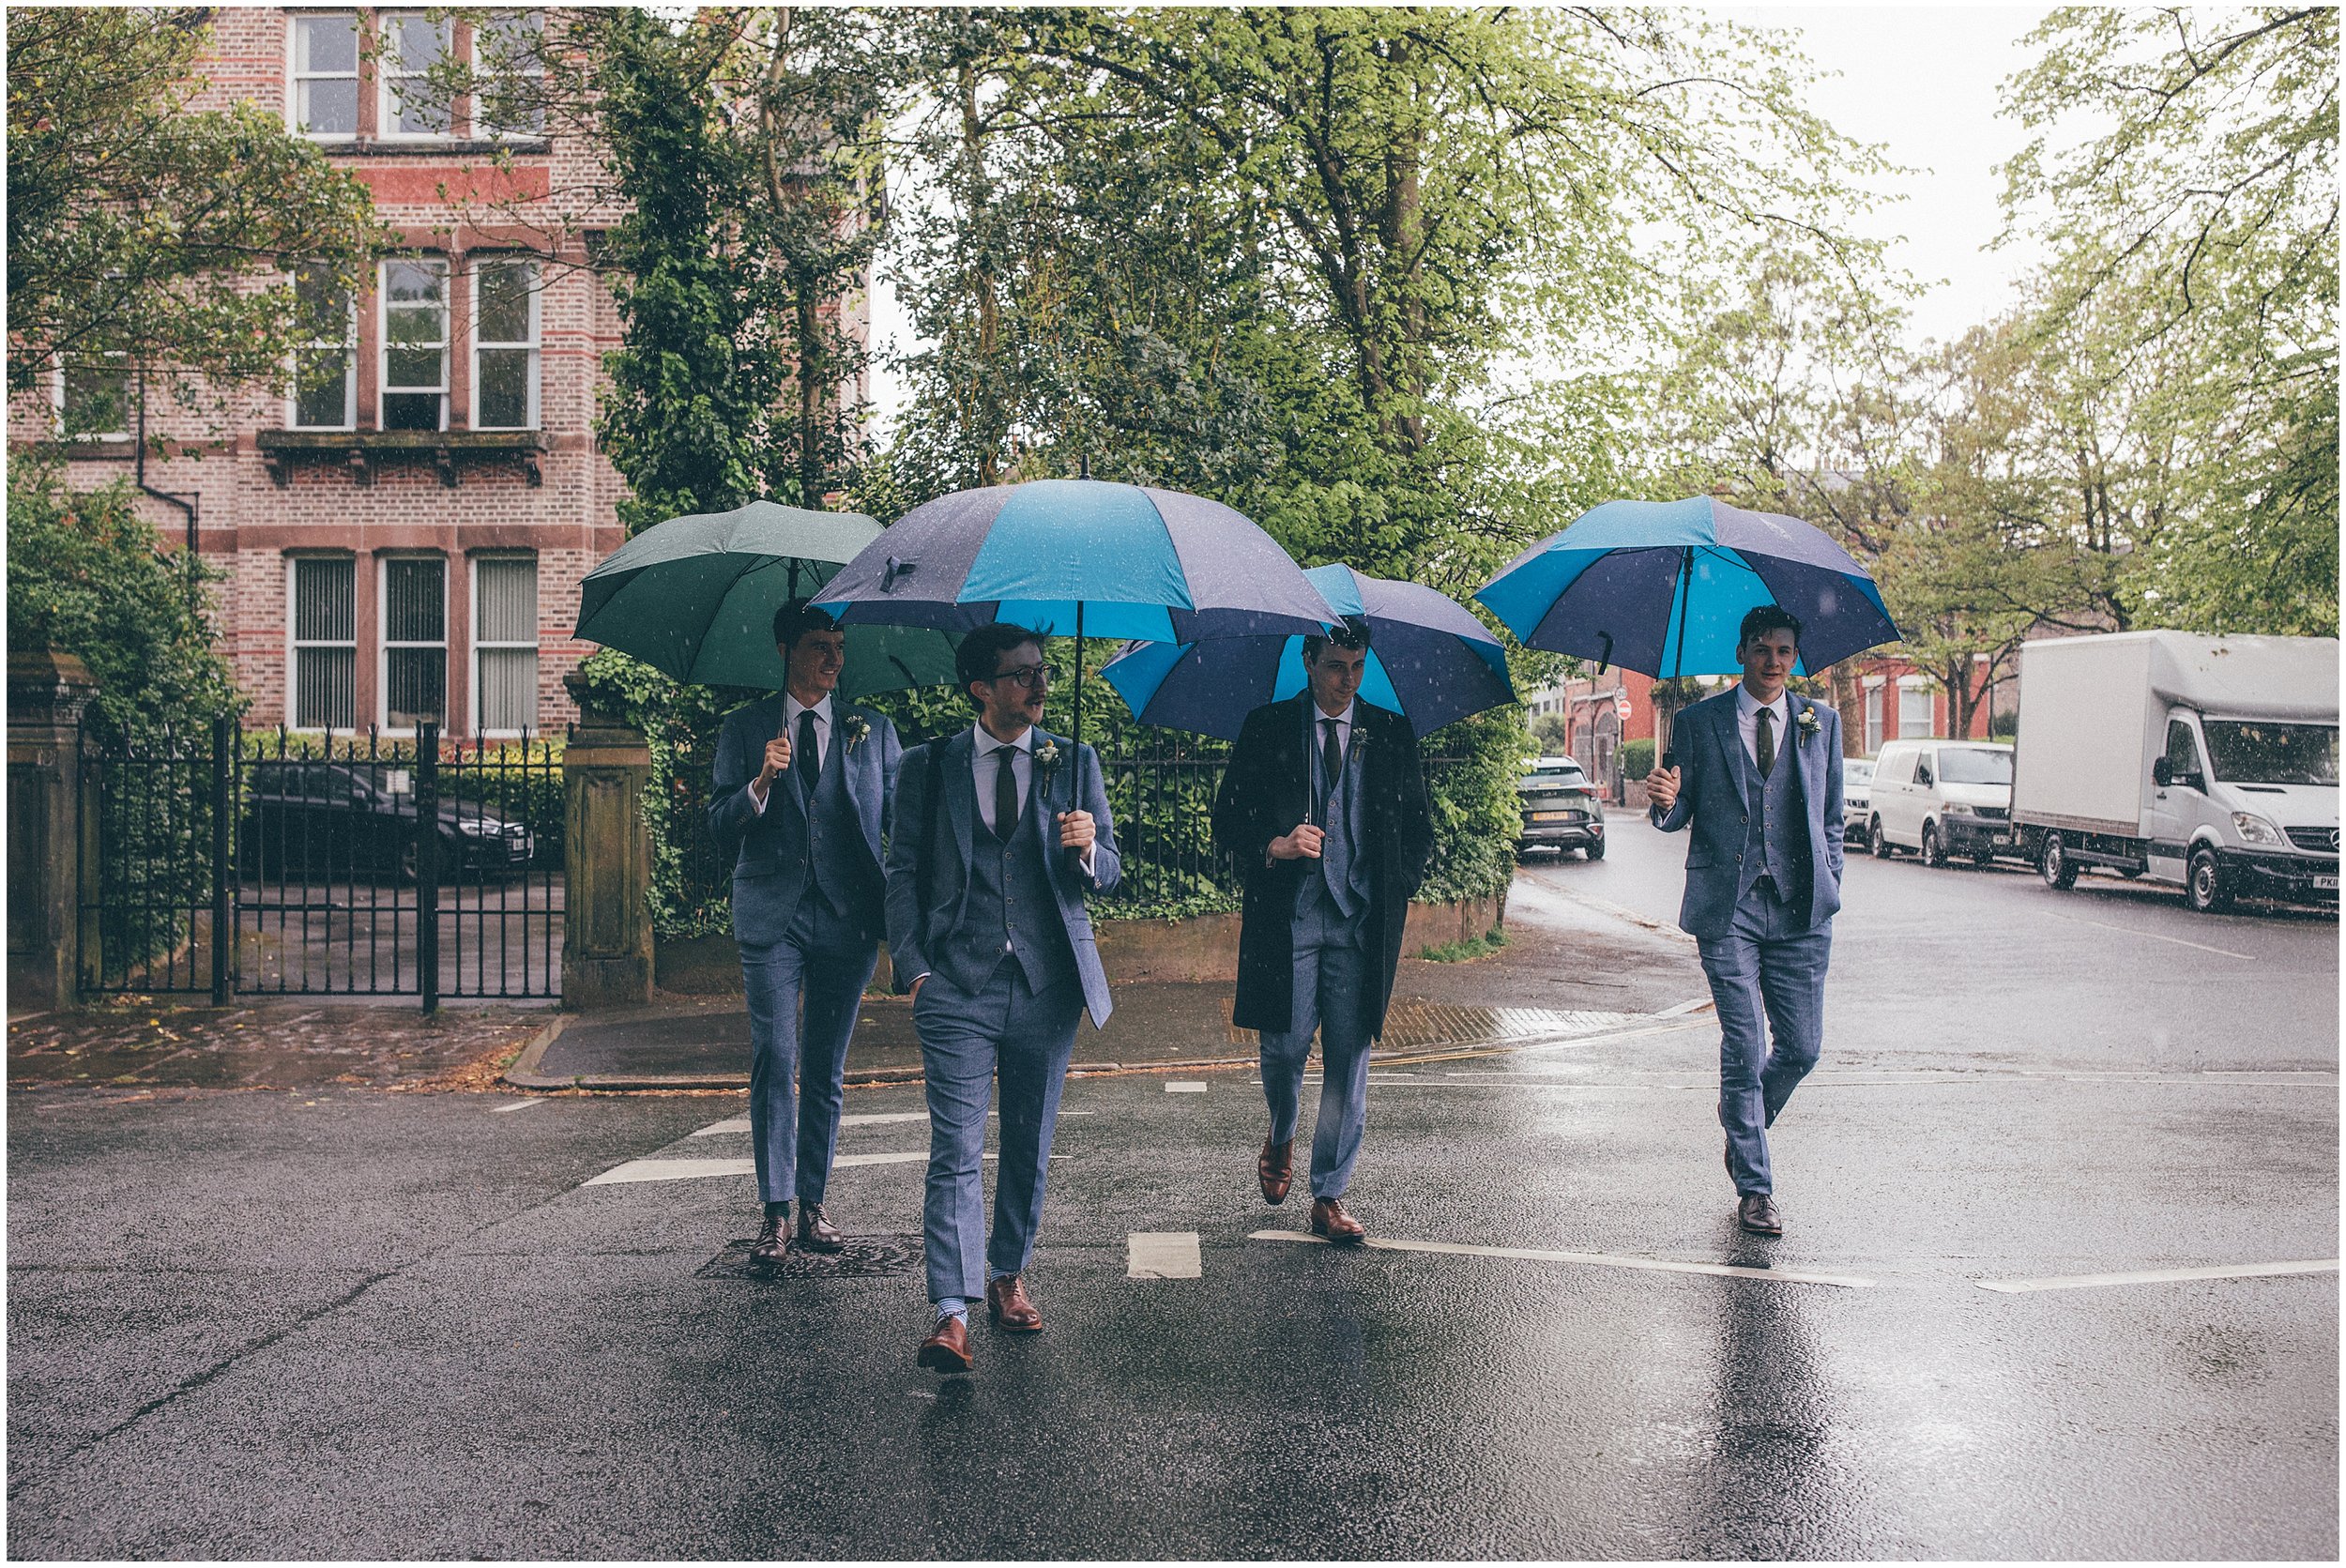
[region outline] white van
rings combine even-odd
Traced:
[[[1930,865],[1944,865],[1953,857],[1968,857],[1984,867],[1999,853],[2016,853],[2011,819],[2013,747],[2000,742],[1931,738],[1886,740],[1878,755],[1868,791],[1867,838],[1874,856],[1887,859],[1898,848],[1913,849]]]

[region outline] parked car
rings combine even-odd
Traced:
[[[1967,857],[1985,867],[2000,853],[2018,853],[2011,823],[2013,747],[2006,743],[1931,738],[1888,740],[1881,747],[1868,785],[1867,841],[1875,857],[1887,859],[1899,847],[1917,851],[1928,865],[1944,865],[1952,857]]]
[[[1869,804],[1868,788],[1876,765],[1872,759],[1844,757],[1842,761],[1845,813],[1845,847],[1862,852],[1868,845]]]
[[[1531,763],[1517,784],[1522,825],[1517,843],[1518,858],[1534,848],[1551,849],[1559,854],[1578,847],[1589,860],[1602,859],[1605,851],[1605,817],[1601,797],[1578,763],[1568,755],[1540,756]]]
[[[2049,886],[2067,890],[2084,865],[2181,886],[2195,910],[2217,911],[2240,892],[2334,907],[2338,898],[2338,642],[2328,638],[2214,636],[2162,631],[2050,639],[2025,644],[2021,655],[2019,757],[2014,813],[2022,845]]]
[[[417,873],[418,814],[408,769],[321,762],[286,761],[251,764],[239,858],[242,864],[263,872],[292,872],[330,877],[363,874],[412,881]],[[535,855],[534,836],[526,825],[473,803],[444,799],[437,803],[437,872],[445,880],[526,867]]]

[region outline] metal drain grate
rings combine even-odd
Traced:
[[[696,1277],[759,1281],[906,1275],[920,1272],[923,1263],[922,1238],[916,1233],[845,1237],[842,1251],[829,1255],[793,1246],[780,1267],[769,1269],[752,1263],[749,1255],[754,1238],[741,1238],[729,1241],[715,1257],[696,1271]]]

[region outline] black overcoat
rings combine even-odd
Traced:
[[[1316,860],[1270,860],[1267,845],[1304,821],[1310,784],[1303,709],[1311,701],[1308,690],[1298,697],[1265,705],[1248,715],[1218,792],[1212,823],[1217,845],[1237,859],[1244,876],[1240,958],[1233,1022],[1240,1028],[1279,1030],[1290,1027],[1293,1000],[1292,920],[1302,877],[1320,867]],[[1363,781],[1370,869],[1371,952],[1379,959],[1368,1032],[1380,1037],[1402,947],[1409,903],[1423,880],[1434,840],[1417,739],[1405,719],[1364,702],[1355,702],[1355,754],[1366,770]]]

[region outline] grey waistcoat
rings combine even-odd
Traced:
[[[1038,787],[1029,787],[1028,803],[1008,846],[984,826],[983,812],[973,809],[970,878],[959,922],[942,946],[939,964],[960,990],[981,991],[1005,956],[1016,959],[1031,990],[1040,993],[1055,982],[1075,983],[1077,973],[1073,949],[1053,894],[1033,814],[1041,806]]]
[[[1761,875],[1773,875],[1781,896],[1789,901],[1798,895],[1805,860],[1799,840],[1797,815],[1801,809],[1795,777],[1799,765],[1794,723],[1783,726],[1795,733],[1777,737],[1775,767],[1763,782],[1750,754],[1742,754],[1745,781],[1752,790],[1738,896],[1748,892]],[[1731,733],[1730,743],[1742,751],[1740,729]]]
[[[1297,918],[1307,922],[1316,915],[1333,917],[1330,923],[1357,921],[1368,907],[1370,890],[1364,793],[1365,767],[1361,756],[1361,726],[1356,718],[1350,745],[1333,797],[1329,799],[1321,824],[1324,833],[1318,876],[1305,876],[1298,888]],[[1316,707],[1308,708],[1310,739],[1307,749],[1310,785],[1316,801],[1326,789],[1319,742],[1319,713]],[[1314,910],[1324,901],[1333,909]]]
[[[809,815],[809,864],[814,886],[832,910],[844,917],[860,908],[871,908],[879,901],[879,873],[874,864],[853,800],[845,785],[846,766],[844,738],[835,734],[820,769]]]

